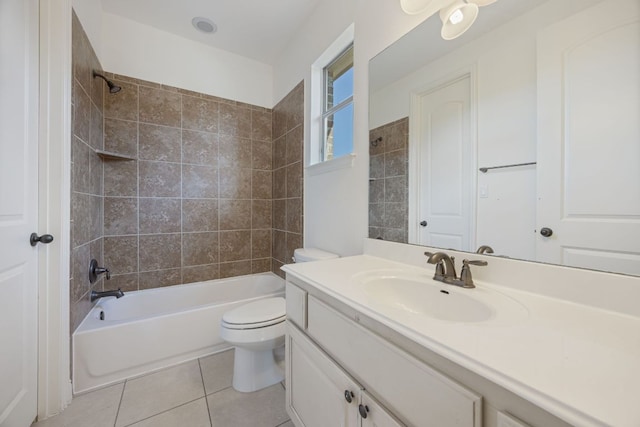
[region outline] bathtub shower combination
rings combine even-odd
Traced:
[[[99,301],[73,334],[73,393],[81,393],[193,359],[232,348],[220,335],[220,323],[224,313],[249,302],[284,295],[284,281],[272,272],[252,275],[126,293],[123,298],[104,298]]]

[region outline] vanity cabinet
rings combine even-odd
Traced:
[[[385,409],[363,390],[362,386],[348,375],[294,326],[290,324],[287,329],[287,406],[293,422],[299,427],[323,427],[332,426],[357,427],[403,427]]]
[[[349,318],[289,282],[287,286],[288,305],[304,305],[288,311],[287,344],[287,409],[297,427],[356,426],[396,427],[404,425],[415,426],[481,427],[482,400],[480,396],[451,380],[359,324],[359,317]]]

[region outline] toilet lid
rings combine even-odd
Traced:
[[[281,297],[263,299],[245,304],[237,308],[224,313],[222,319],[224,323],[230,326],[237,325],[256,327],[268,326],[272,324],[284,321],[286,308],[285,303],[285,299]]]

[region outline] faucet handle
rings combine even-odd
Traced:
[[[470,265],[485,266],[489,264],[485,261],[463,259],[463,266],[461,270],[460,279],[463,283],[462,287],[471,288],[475,287],[472,276],[471,272]]]

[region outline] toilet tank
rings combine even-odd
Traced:
[[[316,248],[299,248],[294,251],[293,261],[296,263],[315,261],[330,259],[339,258],[339,255],[329,252],[324,251]]]

